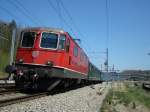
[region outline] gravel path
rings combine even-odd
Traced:
[[[109,89],[109,84],[103,83],[102,84],[92,85],[94,86],[89,86],[70,91],[65,93],[57,94],[52,96],[48,96],[37,99],[31,101],[23,102],[19,104],[15,104],[0,108],[0,112],[98,112],[103,100]]]

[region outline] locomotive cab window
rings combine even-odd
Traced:
[[[34,32],[24,32],[22,36],[22,38],[21,47],[25,47],[29,48],[33,47],[35,38],[36,37],[36,33]]]
[[[40,47],[45,48],[56,49],[57,47],[58,39],[58,35],[53,33],[51,33],[43,32],[42,35]]]
[[[60,35],[59,40],[59,42],[58,49],[63,50],[65,49],[65,45],[66,37],[65,35]]]

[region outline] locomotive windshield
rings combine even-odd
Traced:
[[[22,37],[22,41],[21,46],[24,47],[30,48],[33,47],[35,38],[35,34],[37,33],[34,32],[24,32]]]
[[[43,32],[42,35],[41,42],[40,46],[43,48],[49,48],[56,49],[57,47],[58,39],[58,35],[53,33],[51,33]]]

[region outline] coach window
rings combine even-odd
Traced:
[[[74,50],[74,56],[77,57],[78,55],[78,49],[75,45]]]
[[[58,50],[59,49],[64,50],[65,49],[65,45],[66,37],[65,35],[60,35],[59,42]]]

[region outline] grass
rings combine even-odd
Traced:
[[[109,91],[104,101],[103,100],[103,104],[102,107],[100,111],[103,112],[117,112],[115,108],[113,108],[114,103],[113,102],[113,90],[112,89],[110,90]]]
[[[9,54],[5,52],[1,52],[0,57],[0,77],[5,76],[4,70],[6,66],[7,64],[8,66],[9,60]]]
[[[9,75],[7,73],[1,72],[0,73],[0,78],[5,78]]]
[[[126,107],[127,106],[132,103],[133,105],[133,109],[134,107],[135,102],[136,102],[145,106],[149,108],[150,110],[150,95],[147,95],[150,93],[146,91],[139,87],[128,87],[126,92],[114,91],[114,95],[119,99],[119,103],[123,103]]]
[[[135,109],[137,105],[138,103],[138,105],[142,105],[148,108],[149,110],[150,108],[150,92],[144,90],[140,87],[129,87],[124,91],[118,91],[111,89],[106,97],[106,99],[104,101],[103,105],[101,109],[101,112],[117,112],[115,108],[115,105],[119,104],[123,104],[126,107],[130,106],[133,109]]]

